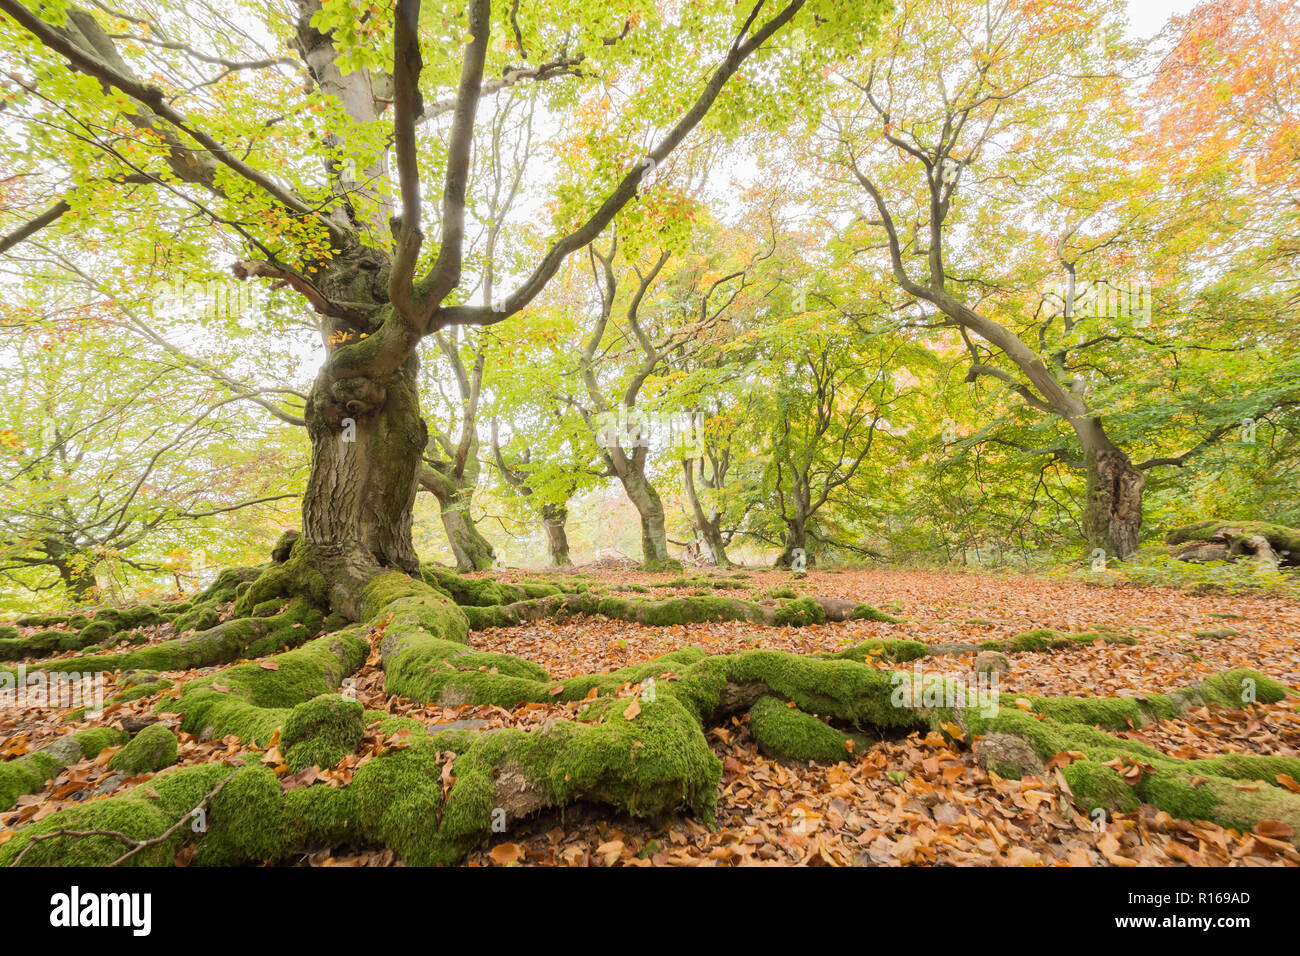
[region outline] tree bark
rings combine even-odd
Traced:
[[[718,566],[730,566],[730,562],[726,554],[725,543],[721,530],[722,514],[715,510],[706,515],[695,486],[694,473],[697,459],[684,459],[682,463],[685,492],[691,506],[695,530],[708,546],[711,553],[711,562]]]
[[[1086,497],[1082,519],[1089,550],[1101,550],[1122,560],[1130,560],[1137,554],[1142,517],[1142,494],[1145,478],[1124,453],[1109,440],[1098,420],[1094,418],[1072,423],[1085,451],[1086,477]]]
[[[806,521],[801,515],[785,518],[786,530],[785,544],[782,552],[776,560],[775,566],[788,568],[792,567],[794,559],[794,550],[799,549],[804,550],[806,566],[811,567],[814,563],[814,557],[807,549]]]
[[[470,515],[474,483],[473,479],[457,481],[453,476],[426,464],[420,474],[420,484],[434,495],[439,504],[441,520],[459,571],[466,572],[485,570],[494,566],[496,556],[492,546],[477,529]]]
[[[412,511],[427,432],[419,413],[415,376],[417,362],[412,357],[382,387],[367,379],[331,380],[324,369],[313,388],[305,413],[312,446],[312,467],[302,506],[304,543],[313,553],[354,562],[418,573],[418,559],[411,539]],[[355,400],[345,400],[349,388],[358,394]]]
[[[542,508],[543,523],[552,565],[556,567],[566,567],[572,565],[566,531],[567,509],[562,505],[546,504]]]
[[[643,561],[646,568],[654,568],[671,560],[668,553],[663,503],[654,487],[639,470],[621,470],[619,477],[629,499],[637,509],[641,519]]]
[[[68,597],[73,604],[87,603],[98,583],[94,573],[94,563],[88,556],[58,537],[48,536],[44,539],[43,548],[51,563],[58,572]]]

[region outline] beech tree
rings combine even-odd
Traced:
[[[525,10],[488,0],[473,0],[460,10],[398,0],[390,20],[374,14],[355,21],[348,3],[301,0],[291,22],[273,17],[265,26],[295,56],[216,57],[172,36],[204,33],[206,24],[180,11],[157,21],[135,22],[78,7],[44,7],[2,0],[6,38],[27,77],[23,107],[62,115],[60,146],[76,143],[66,197],[6,234],[5,249],[58,222],[83,201],[88,183],[101,203],[116,186],[144,184],[232,230],[249,254],[233,266],[239,278],[267,280],[293,288],[317,312],[328,353],[306,407],[313,463],[303,502],[301,551],[336,584],[335,600],[351,607],[347,595],[379,569],[418,570],[409,525],[427,439],[417,395],[418,348],[422,339],[454,326],[487,326],[516,315],[542,291],[569,254],[593,242],[633,199],[646,170],[663,161],[704,119],[746,60],[801,12],[809,0],[792,0],[775,8],[701,8],[674,25],[638,3]],[[628,96],[627,115],[659,128],[644,151],[601,156],[602,169],[587,171],[585,189],[566,192],[555,239],[523,278],[494,304],[472,305],[464,295],[465,202],[479,101],[518,82],[586,81],[633,62],[652,76],[672,76],[681,95],[665,98],[652,88]],[[168,89],[140,78],[156,56],[167,56],[170,69],[221,66],[224,76],[275,69],[274,78],[258,75],[275,102],[256,116],[217,111],[182,81]],[[671,63],[658,46],[645,58],[641,39],[680,28],[695,30],[701,50],[716,51],[700,82],[699,55]],[[426,249],[424,185],[431,178],[441,186],[435,236]],[[210,50],[241,44],[242,37],[203,37]]]

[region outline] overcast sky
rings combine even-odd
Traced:
[[[1127,0],[1127,8],[1130,36],[1136,38],[1148,38],[1157,33],[1171,15],[1187,13],[1199,4],[1200,0]]]

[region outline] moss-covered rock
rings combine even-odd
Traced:
[[[160,724],[152,724],[142,730],[109,760],[109,767],[132,776],[148,772],[156,772],[177,762],[179,744],[176,736],[172,731]]]

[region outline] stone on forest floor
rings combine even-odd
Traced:
[[[462,719],[456,720],[430,723],[427,730],[431,734],[446,731],[477,731],[485,729],[490,725],[490,721],[483,719]]]
[[[1007,657],[999,651],[982,651],[975,657],[974,668],[976,674],[1001,674],[1010,672],[1010,663]]]
[[[1019,778],[1040,773],[1045,766],[1029,743],[1021,737],[1002,733],[992,733],[987,735],[976,745],[976,756],[981,766],[986,770],[1007,778]]]

